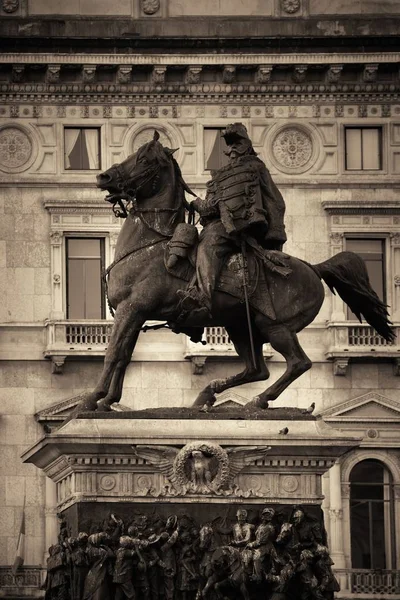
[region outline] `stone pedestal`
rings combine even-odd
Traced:
[[[322,500],[321,477],[343,453],[358,445],[359,440],[335,430],[322,421],[310,416],[290,421],[284,420],[214,419],[210,418],[184,419],[129,418],[129,413],[111,413],[104,416],[87,415],[69,422],[54,433],[46,435],[24,454],[23,459],[42,469],[57,486],[57,511],[68,511],[68,518],[74,530],[89,526],[95,517],[100,521],[113,510],[119,513],[145,512],[155,508],[163,515],[179,510],[189,511],[195,520],[203,522],[227,509],[226,505],[244,504],[255,509],[265,504],[282,506],[307,505],[319,511]]]

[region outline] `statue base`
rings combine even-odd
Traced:
[[[136,596],[156,600],[161,592],[167,600],[192,600],[196,598],[242,598],[246,600],[291,600],[298,597],[331,600],[338,585],[332,572],[323,520],[321,478],[342,454],[357,446],[361,441],[333,429],[320,419],[293,409],[278,409],[273,413],[264,410],[260,415],[223,411],[192,415],[193,409],[162,409],[137,413],[120,412],[82,414],[41,439],[22,458],[42,469],[57,484],[57,511],[61,514],[62,528],[59,539],[67,549],[72,542],[66,540],[83,532],[90,533],[88,555],[110,552],[107,545],[113,549],[113,556],[122,556],[131,543],[140,561],[132,570]],[[109,576],[109,589],[116,585],[114,566],[101,563],[106,583]]]

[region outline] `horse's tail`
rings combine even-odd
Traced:
[[[365,263],[360,256],[352,252],[342,252],[325,261],[312,266],[320,278],[324,280],[334,295],[337,290],[339,295],[361,322],[363,316],[372,327],[389,342],[393,342],[396,336],[388,315],[387,306],[379,298],[371,287]]]

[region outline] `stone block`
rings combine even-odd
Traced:
[[[190,406],[194,403],[199,392],[199,390],[195,389],[184,389],[183,392],[183,406],[189,407]]]
[[[44,214],[40,213],[33,213],[33,237],[34,241],[41,241],[46,242],[49,238],[49,225],[48,220]]]
[[[0,223],[0,240],[13,241],[15,238],[15,216],[12,214],[3,214]]]
[[[11,565],[14,563],[17,546],[17,544],[18,534],[15,534],[15,535],[11,537],[7,537],[7,564]]]
[[[65,0],[53,0],[50,2],[47,0],[29,0],[28,5],[28,10],[30,15],[68,14],[73,14],[78,15],[80,11],[79,10],[80,0],[69,0],[66,3]]]
[[[24,362],[8,361],[4,361],[2,364],[2,373],[1,377],[2,387],[7,388],[27,388],[27,367]],[[13,407],[9,404],[15,400],[11,398],[11,394],[14,398],[18,395],[15,390],[10,390],[7,394],[7,390],[1,390],[2,400],[1,407],[5,414],[30,414],[25,411],[20,412],[18,405],[18,398],[16,398],[17,402],[17,411],[13,410]]]
[[[159,399],[159,389],[147,389],[145,390],[140,388],[132,389],[133,388],[125,390],[124,388],[123,394],[121,400],[121,404],[125,405],[135,410],[139,410],[149,408],[157,408],[162,406]]]
[[[117,16],[131,16],[132,12],[131,4],[131,0],[115,0],[111,3],[107,0],[80,0],[80,15],[107,15],[112,17]]]
[[[318,363],[313,365],[312,372],[311,385],[313,389],[318,388],[324,389],[325,388],[334,388],[334,377],[332,371],[332,365],[329,363]]]
[[[42,506],[29,506],[27,505],[25,509],[26,519],[26,536],[38,536],[40,537],[43,533],[43,520],[44,510]],[[18,518],[18,522],[20,522],[20,518]],[[18,534],[18,531],[15,532]]]
[[[27,216],[16,218],[15,221],[14,240],[20,240],[25,242],[34,240],[34,227],[33,222],[32,215],[25,215]]]
[[[8,317],[7,321],[11,322],[14,321],[18,321],[33,322],[33,295],[19,295],[8,291],[7,296],[7,311]]]
[[[32,414],[49,407],[56,403],[69,398],[75,394],[70,390],[49,388],[45,387],[46,388],[37,388],[33,389],[34,407],[31,412]],[[49,369],[51,368],[49,364]]]
[[[303,242],[309,242],[314,240],[314,221],[308,217],[304,217],[298,216],[293,222],[293,230],[292,239],[294,243]]]
[[[394,399],[398,400],[398,392],[396,391],[400,389],[400,377],[394,376],[393,371],[393,364],[388,364],[384,363],[379,365],[378,378],[378,390],[390,389],[397,397]]]
[[[7,548],[7,537],[1,535],[0,540],[0,565],[2,566],[6,566],[10,564],[8,561]]]
[[[0,268],[2,268],[6,267],[6,244],[5,240],[0,240]]]
[[[328,14],[332,15],[349,14],[361,14],[361,5],[364,0],[310,0],[309,11],[311,15],[324,15]]]
[[[0,507],[5,506],[6,504],[6,491],[5,487],[6,477],[5,475],[1,475],[0,478]],[[0,428],[0,440],[1,438],[1,426]],[[1,446],[1,452],[4,448],[4,446]]]
[[[45,503],[45,480],[46,478],[38,469],[35,477],[26,477],[25,479],[26,501],[26,505],[29,506],[44,507]]]
[[[170,0],[168,8],[170,17],[189,16],[232,16],[236,17],[243,16],[251,16],[260,17],[273,15],[274,9],[274,4],[273,0],[264,0],[261,2],[258,0],[204,0],[200,3],[196,0]]]
[[[35,419],[33,415],[26,417],[25,428],[25,438],[24,443],[28,444],[32,444],[36,442],[43,434],[43,430],[41,426]]]
[[[12,291],[18,295],[33,295],[34,291],[34,269],[30,268],[16,268],[13,270],[9,270],[8,278],[10,287],[9,286],[8,290]]]
[[[51,385],[52,376],[51,375],[51,366],[49,361],[42,360],[40,361],[34,361],[26,363],[26,378],[28,388],[49,388]]]
[[[2,435],[4,432],[5,440],[6,444],[13,445],[20,445],[26,443],[26,419],[25,415],[2,415],[1,421],[1,425]]]
[[[184,406],[183,397],[183,389],[164,389],[159,391],[159,398],[160,406],[166,406],[171,407]]]
[[[44,541],[43,534],[39,536],[30,536],[26,538],[26,564],[34,565],[41,564],[43,560],[44,548]]]
[[[28,242],[26,245],[26,266],[33,267],[45,267],[50,265],[50,247],[48,243],[40,242]]]
[[[378,389],[378,364],[353,364],[352,367],[351,376],[352,386],[356,388],[364,389],[372,389],[370,390]]]
[[[37,322],[38,321],[44,321],[50,317],[51,309],[51,297],[48,293],[47,295],[41,295],[33,296],[33,320]]]
[[[51,289],[50,270],[49,268],[36,268],[34,271],[34,294],[39,295],[46,294],[50,293]]]
[[[170,364],[157,362],[155,363],[146,362],[141,364],[142,374],[142,388],[157,388],[161,390],[166,389],[178,389],[191,387],[191,377],[190,364],[186,363],[175,363],[172,369]]]
[[[28,266],[26,263],[26,259],[27,253],[26,244],[22,242],[12,241],[7,240],[6,245],[6,267],[19,267]]]
[[[14,535],[15,523],[15,509],[12,507],[3,506],[0,511],[0,530],[3,536],[9,537]]]
[[[350,388],[346,389],[329,389],[322,390],[322,406],[319,408],[324,410],[330,408],[331,408],[356,396],[355,391]],[[335,377],[335,379],[346,379],[343,377]]]
[[[22,507],[24,502],[25,488],[25,477],[19,476],[8,476],[5,478],[6,494],[6,506],[16,507],[20,506]]]

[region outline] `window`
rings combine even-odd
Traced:
[[[345,130],[345,166],[346,170],[358,170],[369,171],[382,169],[382,129],[378,127],[366,127],[362,128],[354,127],[347,127]]]
[[[353,469],[350,476],[350,523],[352,568],[367,569],[387,569],[394,568],[395,559],[394,552],[394,517],[393,484],[391,474],[380,461],[373,459],[367,459],[357,464]]]
[[[228,157],[223,153],[227,148],[224,138],[221,136],[221,132],[226,128],[204,128],[204,160],[205,170],[217,170],[228,163]]]
[[[358,238],[346,237],[346,250],[357,253],[365,262],[371,286],[382,301],[386,303],[385,282],[385,240],[381,238]],[[347,318],[350,320],[358,320],[355,314],[347,307]]]
[[[67,319],[105,319],[104,292],[102,274],[104,267],[104,238],[85,238],[71,237],[66,239],[67,267]]]
[[[68,128],[64,128],[64,166],[66,170],[96,170],[100,169],[100,128]]]

